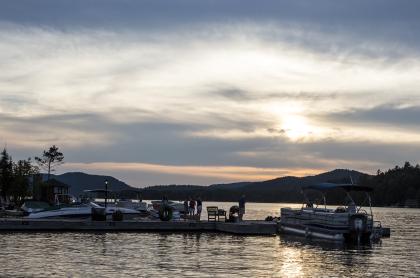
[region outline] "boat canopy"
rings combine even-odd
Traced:
[[[92,190],[83,190],[84,193],[104,193],[109,192],[107,193],[112,193],[113,191],[101,189],[94,189]]]
[[[311,185],[302,188],[305,190],[307,189],[322,190],[326,190],[331,189],[340,188],[346,191],[359,191],[368,192],[373,191],[373,188],[365,186],[361,186],[353,184],[344,184],[326,183],[319,183]]]

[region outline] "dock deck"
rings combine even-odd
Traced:
[[[259,221],[255,220],[232,223],[225,222],[199,221],[169,221],[137,220],[111,221],[96,221],[76,219],[36,219],[14,218],[4,218],[0,220],[0,232],[11,231],[16,232],[35,231],[33,232],[48,231],[69,231],[80,232],[95,231],[118,232],[128,231],[135,232],[159,231],[182,232],[220,232],[245,235],[275,235],[277,231],[277,225],[275,222]]]

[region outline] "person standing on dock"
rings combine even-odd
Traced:
[[[201,217],[202,207],[202,201],[200,197],[198,198],[197,199],[197,211],[198,219],[202,218]]]
[[[195,213],[195,208],[196,204],[195,200],[191,198],[189,205],[190,209],[190,215],[192,215],[192,217]]]
[[[189,213],[189,198],[186,198],[184,202],[184,216],[187,216]],[[185,218],[186,220],[186,217]]]
[[[245,202],[246,204],[245,198],[245,194],[244,196],[243,194],[239,200],[239,210],[238,217],[239,215],[239,220],[242,221],[243,217],[243,216],[245,213]]]

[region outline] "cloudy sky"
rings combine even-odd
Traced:
[[[58,1],[2,0],[0,4],[0,141],[16,159],[37,155],[54,143],[64,152],[66,163],[56,172],[77,171],[112,175],[136,186],[173,183],[206,184],[221,182],[267,179],[285,175],[307,175],[337,168],[350,168],[371,173],[408,161],[418,164],[420,156],[420,2],[406,0],[300,1],[251,1],[179,0],[175,1],[87,0]]]

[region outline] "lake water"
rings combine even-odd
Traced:
[[[392,230],[391,238],[385,239],[379,244],[361,248],[347,248],[322,242],[306,242],[299,239],[283,236],[239,236],[215,233],[4,233],[0,234],[0,277],[128,277],[132,276],[143,277],[290,277],[420,277],[420,209],[374,208],[375,217]],[[280,207],[299,205],[247,203],[247,219],[262,219],[269,215],[278,216]],[[234,203],[215,203],[206,202],[203,207],[215,204],[227,210]]]

